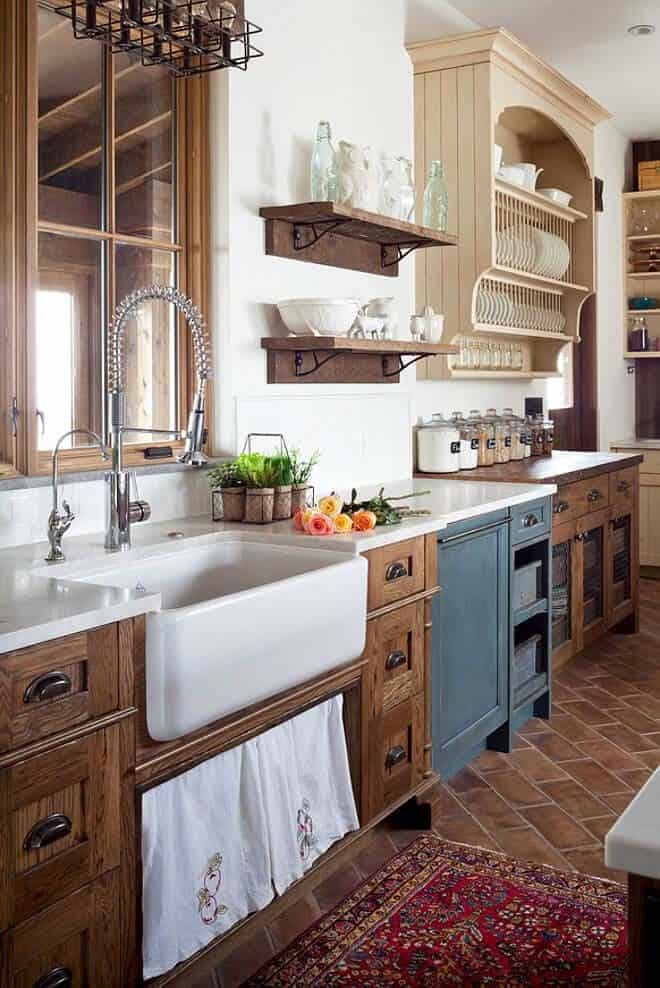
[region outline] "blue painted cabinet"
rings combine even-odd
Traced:
[[[433,599],[432,704],[433,766],[443,777],[450,777],[488,737],[506,724],[509,717],[509,623],[510,519],[506,511],[450,526],[438,535],[438,581],[443,591]]]

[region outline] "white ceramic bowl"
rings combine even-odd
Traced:
[[[538,189],[537,191],[546,198],[553,202],[563,206],[569,206],[572,200],[572,195],[560,189],[552,188],[547,189]]]
[[[353,299],[333,299],[311,298],[309,299],[296,299],[281,301],[277,306],[282,319],[290,333],[299,336],[346,336],[353,325],[361,305],[360,301]]]

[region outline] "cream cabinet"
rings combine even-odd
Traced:
[[[580,309],[594,288],[594,126],[609,116],[607,112],[502,29],[491,29],[410,46],[415,78],[415,149],[417,186],[423,189],[431,161],[438,159],[444,163],[449,195],[449,228],[459,236],[459,250],[438,255],[430,252],[416,260],[416,293],[418,310],[426,304],[445,314],[445,341],[464,339],[477,356],[466,366],[463,358],[449,366],[444,356],[427,361],[418,371],[420,377],[549,377],[557,374],[560,352],[578,339]],[[553,203],[537,191],[527,191],[496,176],[494,145],[502,147],[504,163],[533,162],[541,171],[538,188],[560,188],[573,196],[569,207]],[[505,363],[480,361],[479,351],[488,351],[488,343]],[[509,363],[506,353],[518,355]]]
[[[632,449],[613,446],[612,452],[643,455],[644,459],[640,467],[639,534],[639,562],[642,567],[660,567],[660,449],[650,449],[644,448]]]

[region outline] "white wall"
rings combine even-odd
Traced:
[[[275,5],[268,0],[251,0],[250,18],[263,25],[264,58],[251,64],[247,72],[218,73],[213,79],[215,173],[226,174],[225,196],[220,189],[213,204],[215,224],[214,277],[215,290],[214,325],[218,371],[215,427],[220,451],[233,453],[240,448],[247,430],[285,431],[290,442],[321,448],[323,455],[317,478],[323,484],[378,481],[387,465],[387,476],[404,476],[410,471],[410,372],[404,384],[370,386],[266,385],[266,355],[259,345],[262,337],[283,332],[274,303],[291,297],[370,297],[393,295],[397,300],[401,324],[407,326],[412,306],[413,263],[403,263],[398,280],[269,257],[264,254],[264,225],[258,214],[259,206],[304,201],[309,198],[309,160],[318,119],[331,121],[335,140],[346,139],[409,156],[413,156],[412,71],[404,46],[405,0],[389,0],[385,17],[381,0],[337,0],[330,6],[320,0],[285,0]],[[389,456],[375,455],[385,432],[391,439]]]
[[[624,233],[621,193],[626,188],[626,166],[630,144],[627,138],[619,132],[613,123],[609,121],[598,126],[596,136],[595,173],[605,182],[605,211],[597,218],[597,292],[599,443],[601,449],[608,450],[613,441],[624,439],[634,435],[634,376],[628,373],[628,364],[622,359],[624,327],[623,323],[624,299],[622,238]]]

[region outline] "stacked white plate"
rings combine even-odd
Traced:
[[[507,229],[498,232],[496,242],[497,254],[497,264],[560,281],[565,275],[570,263],[570,251],[568,245],[562,238],[531,226],[525,226],[515,230]]]
[[[563,332],[566,322],[564,314],[554,309],[546,309],[538,305],[517,302],[503,290],[480,287],[477,293],[476,312],[476,320],[478,324],[496,325],[542,332]]]

